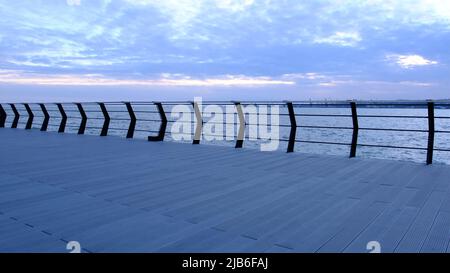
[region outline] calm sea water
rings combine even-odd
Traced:
[[[417,132],[372,131],[360,130],[358,143],[396,146],[427,147],[427,133]],[[403,149],[364,147],[359,146],[357,150],[357,156],[363,157],[425,162],[426,156],[426,151]],[[428,125],[427,119],[395,118],[367,118],[359,117],[359,127],[378,128],[412,129],[427,130]],[[298,128],[296,138],[302,140],[351,143],[352,130],[340,129],[328,129]],[[111,118],[109,135],[125,137],[129,124],[129,117],[124,106],[108,106]],[[349,146],[323,144],[295,143],[295,151],[307,153],[348,156],[350,148]],[[352,127],[351,117],[320,117],[302,116],[297,118],[298,125]],[[427,116],[427,109],[393,109],[371,108],[358,108],[358,115]],[[296,114],[330,114],[347,115],[351,114],[349,108],[295,108]],[[149,130],[157,131],[159,127],[159,121],[150,121],[138,120],[135,134],[135,138],[145,138],[156,133],[148,133]],[[67,124],[66,133],[76,133],[80,122],[80,116],[75,105],[64,105],[69,117]],[[101,127],[103,123],[102,115],[98,106],[94,105],[84,105],[88,115],[88,127]],[[138,119],[159,120],[159,114],[148,112],[157,110],[154,106],[149,105],[145,106],[133,106]],[[435,148],[450,149],[450,133],[436,133],[435,140]],[[49,105],[48,109],[51,115],[49,131],[57,131],[60,119],[56,106]],[[441,163],[450,164],[450,152],[443,152],[435,151],[434,159],[435,163]],[[32,109],[36,116],[33,124],[33,128],[39,129],[43,119],[38,105],[33,105]],[[450,119],[436,119],[436,130],[450,131]],[[259,149],[262,140],[244,140],[244,148]],[[234,147],[234,141],[210,141],[202,140],[202,144],[220,145]],[[21,115],[19,128],[23,128],[27,119],[26,110],[19,105],[18,109]],[[450,117],[450,109],[436,109],[435,117]],[[286,127],[280,127],[280,138],[288,138],[290,129]],[[172,141],[171,128],[173,123],[169,122],[165,140]],[[88,128],[86,134],[100,135],[100,129],[94,128]],[[289,116],[280,116],[280,124],[289,124]],[[5,107],[8,114],[7,125],[11,125],[12,113],[9,108]],[[279,151],[286,151],[287,142],[280,142]],[[170,113],[171,107],[165,106],[169,121],[174,121]],[[280,107],[280,113],[287,113],[286,107]],[[203,120],[207,122],[207,117]]]

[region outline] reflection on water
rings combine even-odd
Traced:
[[[371,144],[395,146],[422,147],[427,147],[427,132],[406,132],[384,131],[360,130],[358,144]],[[428,123],[426,118],[387,118],[359,117],[359,128],[385,128],[427,130]],[[426,158],[426,151],[416,150],[367,147],[358,146],[357,156],[366,157],[413,161],[424,163]],[[296,136],[297,140],[306,140],[351,143],[352,129],[332,129],[298,128]],[[156,135],[148,131],[157,131],[159,127],[159,116],[154,106],[149,105],[145,106],[133,106],[138,120],[134,137],[146,139],[148,135]],[[129,117],[125,106],[107,106],[111,119],[109,135],[125,137],[129,124]],[[349,146],[337,145],[302,143],[295,143],[295,150],[304,153],[326,154],[348,156],[350,148]],[[302,126],[319,126],[352,127],[351,117],[327,117],[297,116],[297,125]],[[409,116],[427,116],[427,109],[398,109],[358,108],[358,115]],[[93,105],[84,106],[88,116],[86,134],[99,135],[103,122],[103,117],[98,106]],[[299,108],[295,107],[296,114],[327,114],[350,115],[350,109],[344,108]],[[68,118],[66,132],[76,134],[80,123],[80,116],[75,105],[64,105]],[[435,148],[450,149],[450,133],[436,133],[435,142]],[[57,131],[60,120],[56,106],[49,105],[48,109],[52,117],[48,129],[50,131]],[[450,152],[443,152],[435,151],[434,162],[450,164]],[[32,128],[40,128],[43,119],[38,105],[33,105],[32,109],[36,116]],[[436,118],[436,130],[450,131],[450,119],[442,119]],[[245,148],[259,149],[262,140],[247,140],[243,142]],[[26,112],[23,107],[17,106],[21,116],[19,128],[24,128],[27,117]],[[234,141],[203,141],[201,143],[217,145],[234,146]],[[435,117],[450,117],[450,109],[435,109]],[[280,138],[286,140],[289,136],[289,127],[280,127]],[[165,140],[173,141],[170,130],[173,123],[169,122]],[[279,123],[289,125],[289,116],[281,115]],[[11,124],[12,118],[12,112],[5,106],[8,115],[7,126]],[[174,121],[170,114],[171,106],[165,106],[169,121]],[[281,142],[278,150],[283,151],[287,148],[287,142]],[[287,109],[283,106],[279,113],[287,115]]]

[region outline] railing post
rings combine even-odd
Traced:
[[[290,133],[287,151],[287,153],[293,152],[294,150],[295,141],[296,135],[297,126],[295,114],[294,109],[292,102],[286,102],[289,114],[291,128]]]
[[[132,107],[131,103],[129,102],[125,102],[126,107],[130,117],[130,123],[127,134],[126,138],[133,138],[134,134],[135,127],[136,125],[136,121],[137,119]]]
[[[104,122],[100,136],[107,136],[110,121],[110,117],[108,113],[104,103],[98,103],[100,107],[104,117]]]
[[[80,126],[78,132],[78,134],[84,134],[86,128],[87,120],[87,116],[83,108],[81,103],[76,103],[78,109],[80,113],[81,119]]]
[[[428,108],[428,137],[427,158],[427,165],[428,165],[432,164],[433,160],[434,143],[435,131],[435,123],[434,106],[434,102],[430,101],[429,100],[427,104]]]
[[[60,112],[61,116],[61,122],[58,131],[58,133],[64,133],[67,121],[67,116],[61,103],[57,103],[57,106]]]
[[[163,141],[165,136],[167,124],[167,120],[166,116],[162,103],[158,102],[154,102],[158,110],[161,121],[161,123],[158,134],[157,136],[148,136],[148,141]]]
[[[242,104],[241,106],[240,102],[234,102],[237,111],[239,122],[239,128],[235,148],[241,148],[243,147],[243,143],[245,132],[245,119],[244,114],[242,108]]]
[[[46,131],[47,129],[50,117],[50,116],[44,104],[40,104],[41,110],[43,112],[44,118],[40,131]]]
[[[26,109],[28,116],[28,118],[25,128],[27,130],[32,128],[33,118],[34,120],[34,115],[29,105],[25,103],[24,105]]]
[[[356,102],[352,101],[351,103],[350,101],[352,117],[353,127],[352,143],[351,144],[350,156],[348,157],[352,158],[356,156],[356,152],[358,139],[358,133],[359,129],[357,111]]]
[[[199,102],[195,101],[191,103],[194,109],[196,120],[197,125],[195,131],[193,142],[193,144],[200,144],[200,140],[202,131],[203,124],[202,117],[199,107],[198,103]]]
[[[10,104],[12,110],[14,114],[14,116],[15,116],[11,126],[11,128],[17,128],[19,119],[20,117],[19,113],[16,108],[14,104]]]
[[[5,124],[7,116],[6,112],[1,104],[0,105],[0,128],[4,128],[5,126]]]

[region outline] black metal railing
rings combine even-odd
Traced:
[[[222,122],[222,124],[238,126],[235,148],[242,148],[245,137],[246,121],[246,114],[243,109],[248,106],[269,106],[276,105],[286,108],[288,112],[276,114],[288,118],[289,124],[278,124],[279,127],[289,128],[289,137],[276,139],[275,140],[287,142],[287,153],[294,152],[295,143],[302,143],[349,146],[349,158],[357,157],[357,147],[373,147],[391,149],[405,149],[426,151],[426,164],[432,164],[434,151],[450,152],[450,149],[435,147],[435,133],[449,134],[450,131],[435,129],[435,119],[450,119],[450,116],[435,116],[435,107],[450,109],[450,103],[444,102],[423,101],[419,102],[358,102],[354,101],[324,102],[255,102],[234,102],[210,101],[200,103],[204,105],[218,105],[222,107],[229,106],[234,107],[238,122]],[[49,103],[34,103],[40,107],[41,115],[37,115],[31,108],[32,103],[18,103],[0,104],[0,127],[5,127],[7,116],[4,106],[8,105],[13,114],[13,119],[11,123],[11,128],[17,128],[20,123],[20,114],[16,106],[23,105],[26,111],[27,120],[24,124],[26,130],[30,130],[36,117],[43,118],[40,130],[47,131],[49,126],[58,126],[58,133],[64,133],[67,127],[78,129],[77,134],[85,134],[86,129],[100,129],[100,136],[107,136],[109,130],[126,130],[126,138],[133,138],[136,132],[157,133],[148,137],[148,141],[163,141],[165,136],[168,123],[175,121],[167,119],[165,107],[172,107],[176,105],[188,105],[196,120],[187,122],[195,125],[192,143],[199,144],[202,135],[207,136],[202,130],[204,122],[203,113],[197,102],[175,101],[168,102],[103,102]],[[366,143],[359,143],[358,136],[360,131],[383,131],[421,133],[427,133],[427,147],[403,146]],[[358,118],[390,118],[427,119],[428,129],[380,128],[360,127]],[[352,132],[351,142],[340,142],[297,138],[297,131],[303,129],[348,130]],[[407,115],[358,115],[358,108],[418,108],[427,110],[427,116]],[[353,126],[327,126],[302,124],[298,119],[308,117],[343,118],[351,118]],[[350,114],[295,113],[295,108],[350,108]],[[159,131],[136,129],[137,121],[160,122]],[[110,128],[111,120],[129,121],[129,128]],[[138,113],[149,113],[158,114],[159,119],[137,118]],[[87,126],[88,119],[93,120],[103,120],[102,126]],[[81,120],[79,126],[67,125],[68,118]],[[115,113],[129,113],[127,118],[122,117],[116,118],[109,116]],[[124,106],[126,110],[108,110],[106,106]],[[85,106],[90,106],[97,105],[101,110],[86,110]],[[101,113],[102,117],[88,117],[89,113]],[[60,119],[59,124],[50,124],[52,118]],[[76,110],[66,109],[67,105],[76,106]],[[67,113],[77,112],[79,116],[68,116]],[[57,110],[48,108],[49,105],[57,106]],[[145,110],[136,110],[135,107],[145,108]],[[58,117],[51,114],[58,111]],[[250,140],[262,140],[259,138],[253,139],[246,137]],[[150,111],[150,106],[155,109]]]

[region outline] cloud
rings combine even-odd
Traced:
[[[175,40],[188,38],[190,33],[192,36],[196,31],[192,28],[198,18],[204,13],[204,0],[193,1],[191,0],[166,0],[162,1],[158,0],[126,0],[129,4],[144,8],[156,10],[159,14],[163,15],[164,20],[159,21],[160,27],[167,27],[169,36],[170,39]]]
[[[327,79],[328,77],[326,75],[314,72],[307,72],[305,73],[292,73],[284,74],[283,73],[282,78],[286,79],[297,80],[305,80],[303,79],[310,80],[318,80]]]
[[[314,38],[313,42],[315,43],[322,44],[327,44],[340,46],[347,47],[353,47],[357,45],[359,45],[357,44],[363,40],[358,32],[337,32],[333,34],[333,35],[325,37],[318,37]]]
[[[400,88],[404,86],[415,87],[429,87],[437,85],[433,82],[425,82],[412,80],[408,81],[402,80],[378,80],[362,79],[357,76],[352,75],[338,74],[333,74],[331,73],[325,74],[313,72],[309,72],[307,73],[299,73],[285,74],[280,77],[282,79],[295,81],[298,86],[319,87],[323,87],[328,89],[333,87],[358,86],[362,88],[366,86],[396,86]]]
[[[386,58],[389,62],[393,62],[399,66],[405,69],[411,69],[417,67],[435,65],[439,63],[436,61],[427,59],[422,56],[418,55],[407,55],[391,54],[386,56]]]
[[[65,75],[51,76],[31,74],[20,72],[16,72],[5,69],[2,73],[0,70],[0,83],[9,84],[47,85],[66,86],[179,86],[202,87],[233,86],[259,86],[282,85],[295,85],[294,81],[281,80],[268,77],[253,77],[242,75],[226,75],[213,77],[197,78],[193,78],[189,76],[182,75],[162,74],[159,77],[147,79],[122,79],[106,77],[102,75]]]
[[[50,67],[51,65],[47,63],[38,62],[26,61],[8,60],[9,63],[14,64],[19,66],[23,66],[40,67]]]
[[[217,6],[220,8],[234,12],[244,11],[244,10],[248,8],[252,5],[254,4],[254,0],[216,0]]]
[[[64,84],[68,83],[102,85],[125,84],[206,86],[286,84],[293,88],[300,86],[305,93],[311,88],[329,89],[348,86],[360,79],[368,81],[405,82],[405,84],[392,84],[400,89],[417,81],[418,88],[432,81],[448,87],[450,68],[445,62],[450,59],[447,45],[450,38],[450,1],[424,0],[370,0],[308,1],[286,0],[135,0],[61,1],[59,6],[49,1],[0,1],[0,68],[6,70],[24,70],[20,77],[2,78],[3,82],[36,82],[40,84]],[[164,72],[170,73],[169,77],[153,77],[141,79],[142,75],[159,75]],[[387,62],[408,72],[399,74],[397,69],[389,69]],[[415,68],[431,66],[435,69],[427,73]],[[190,75],[190,78],[174,77],[175,74]],[[93,77],[86,74],[100,74],[105,75]],[[231,79],[222,75],[234,75]],[[82,4],[82,10],[75,7]]]
[[[87,39],[89,40],[97,37],[102,35],[103,34],[105,30],[103,26],[97,25],[92,28],[92,32],[91,30],[86,36]]]
[[[66,0],[66,3],[70,6],[79,6],[81,4],[81,0]]]
[[[394,31],[404,27],[431,25],[445,26],[450,30],[450,5],[448,1],[436,0],[404,0],[400,1],[372,0],[364,0],[358,1],[350,0],[334,1],[336,0],[309,1],[229,0],[125,0],[129,5],[147,9],[155,10],[164,16],[167,22],[161,22],[160,26],[167,27],[167,33],[173,41],[189,40],[198,44],[206,42],[221,44],[225,41],[230,43],[237,41],[251,33],[263,35],[266,39],[256,41],[266,43],[275,42],[279,43],[283,41],[289,44],[296,43],[323,43],[343,47],[355,46],[361,42],[361,33],[365,30],[376,30],[380,32]],[[342,29],[353,29],[353,31],[342,31]]]

